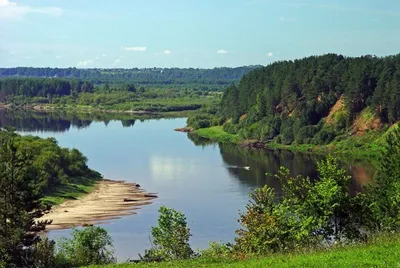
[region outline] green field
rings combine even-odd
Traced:
[[[237,143],[240,141],[238,135],[229,134],[223,130],[222,126],[214,126],[212,127],[199,129],[194,132],[201,137],[213,140],[218,142],[222,142]]]
[[[400,267],[400,241],[399,237],[388,237],[380,238],[367,244],[352,246],[347,246],[323,251],[307,253],[271,255],[270,257],[260,258],[254,258],[246,260],[222,259],[212,259],[200,258],[189,261],[176,261],[160,263],[126,264],[117,264],[105,266],[89,266],[92,267],[117,267],[121,268],[140,267],[152,267],[156,268],[173,267],[252,267],[313,267],[317,268],[324,267]]]

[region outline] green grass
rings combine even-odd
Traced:
[[[338,136],[334,141],[327,145],[301,144],[296,144],[286,145],[274,142],[265,143],[265,147],[271,149],[281,149],[297,152],[319,154],[325,154],[329,153],[341,159],[364,160],[373,164],[375,164],[384,149],[385,142],[385,138],[392,129],[398,126],[393,126],[386,132],[380,132],[372,130],[366,132],[366,134],[362,136]],[[246,143],[246,141],[242,139],[237,135],[230,134],[224,131],[221,126],[214,126],[214,127],[198,129],[194,133],[204,138],[219,142],[242,143]]]
[[[64,201],[76,199],[80,197],[93,191],[96,187],[98,179],[79,178],[74,182],[69,183],[58,186],[53,189],[45,194],[45,196],[41,199],[43,203],[53,205],[57,205],[63,203]]]
[[[239,135],[230,134],[224,131],[222,127],[223,126],[214,126],[212,127],[199,129],[194,132],[201,137],[209,139],[220,142],[229,143],[238,143],[240,140],[238,136]]]
[[[273,255],[263,258],[254,258],[246,260],[224,259],[214,259],[200,258],[188,261],[176,261],[160,263],[153,263],[131,264],[124,263],[105,266],[91,266],[92,268],[97,267],[116,267],[120,268],[141,267],[161,268],[168,267],[257,267],[277,267],[281,268],[288,267],[325,267],[329,268],[338,267],[400,267],[400,238],[397,236],[385,236],[369,243],[353,246],[340,247],[328,250],[306,253]]]

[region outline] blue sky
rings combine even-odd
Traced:
[[[137,67],[192,67],[209,68],[223,66],[235,66],[261,64],[265,65],[275,61],[299,58],[328,53],[339,53],[349,56],[356,56],[370,54],[381,56],[400,53],[400,0],[213,0],[115,0],[111,1],[95,0],[0,0],[0,67],[28,66],[73,67],[88,68],[99,67],[103,68],[114,67],[128,68]]]

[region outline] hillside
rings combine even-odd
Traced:
[[[379,58],[374,56],[365,56],[354,58],[333,54],[328,54],[321,56],[314,56],[298,60],[277,62],[249,73],[242,78],[237,86],[233,85],[227,88],[223,95],[218,114],[225,119],[224,130],[232,134],[238,134],[243,139],[255,139],[263,141],[274,141],[281,144],[328,144],[334,141],[339,141],[352,136],[362,136],[371,131],[379,132],[392,125],[400,119],[400,55]]]

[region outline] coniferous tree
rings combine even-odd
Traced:
[[[0,133],[0,254],[0,263],[4,263],[8,267],[28,267],[32,261],[32,246],[40,239],[35,233],[42,230],[48,222],[35,222],[34,219],[43,215],[43,208],[39,200],[40,196],[40,189],[37,172],[35,168],[32,164],[32,155],[27,151],[19,149],[16,144],[16,134],[11,130],[1,130]]]

